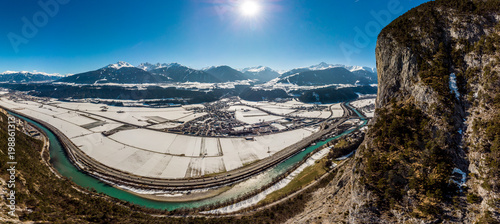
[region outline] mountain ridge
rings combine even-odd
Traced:
[[[243,73],[229,66],[225,65],[220,65],[222,66],[214,66],[209,68],[205,70],[204,71],[216,77],[223,82],[228,82],[249,79]]]
[[[286,83],[295,84],[301,86],[327,85],[332,84],[349,84],[354,85],[359,84],[363,85],[376,84],[377,82],[376,74],[363,70],[357,70],[349,71],[347,68],[339,66],[324,66],[319,68],[315,66],[313,69],[309,68],[300,68],[292,70],[279,76],[277,82],[282,83]]]
[[[118,63],[108,65],[100,69],[92,71],[77,74],[70,76],[57,80],[57,82],[64,83],[90,84],[103,83],[116,83],[133,84],[156,83],[160,83],[168,81],[168,78],[163,76],[155,75],[141,69],[135,67],[128,63],[124,62],[116,62]]]
[[[256,80],[262,83],[270,81],[278,77],[290,76],[294,72],[320,71],[337,68],[344,68],[348,70],[358,77],[365,76],[371,81],[375,81],[374,74],[369,67],[338,65],[328,64],[323,62],[319,64],[304,68],[297,68],[281,74],[269,67],[263,66],[250,67],[242,69],[235,69],[227,65],[213,66],[202,69],[196,69],[177,63],[151,63],[147,62],[141,63],[136,67],[131,64],[123,61],[120,61],[95,70],[69,75],[63,76],[56,74],[50,74],[39,72],[40,75],[59,77],[62,79],[53,78],[53,79],[48,78],[43,80],[56,81],[62,83],[91,84],[98,83],[123,83],[130,84],[153,83],[178,82],[191,82],[214,83],[230,82],[244,80]],[[0,75],[15,72],[7,71]],[[20,81],[24,79],[17,79]]]
[[[253,67],[245,68],[240,70],[244,75],[251,79],[258,79],[258,80],[263,82],[267,82],[280,76],[280,73],[267,66],[255,66],[257,67]]]
[[[17,83],[34,82],[48,82],[57,80],[65,76],[58,74],[50,74],[42,72],[36,72],[18,71],[20,72],[14,71],[6,71],[2,73],[0,73],[0,82],[13,82]]]

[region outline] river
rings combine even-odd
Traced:
[[[97,192],[138,205],[150,208],[166,210],[172,210],[180,208],[195,208],[220,202],[226,201],[233,198],[237,198],[256,190],[268,184],[276,177],[284,173],[289,169],[304,159],[309,153],[331,141],[351,133],[354,129],[349,130],[337,136],[319,142],[315,145],[309,147],[272,168],[258,175],[244,181],[236,184],[229,190],[217,196],[199,201],[185,202],[161,202],[143,198],[123,190],[111,186],[101,181],[78,170],[68,159],[61,144],[53,133],[38,123],[25,117],[15,114],[13,114],[27,121],[43,130],[48,137],[50,144],[50,162],[61,175],[68,178],[81,187],[89,189],[93,189]],[[352,109],[361,117],[361,113],[349,106]],[[364,122],[362,126],[366,125],[367,120],[363,118]]]

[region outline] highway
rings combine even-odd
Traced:
[[[20,114],[44,126],[55,134],[62,145],[69,159],[79,170],[97,178],[116,184],[140,188],[167,190],[188,190],[209,188],[222,186],[232,184],[254,176],[284,161],[302,150],[349,119],[358,117],[348,106],[341,104],[344,111],[343,118],[336,120],[330,119],[322,123],[319,131],[306,138],[297,143],[282,150],[269,157],[238,169],[208,177],[204,177],[185,179],[164,179],[138,176],[104,165],[90,157],[82,151],[60,131],[50,124],[32,117]],[[19,112],[9,110],[5,108],[3,108],[15,114]]]

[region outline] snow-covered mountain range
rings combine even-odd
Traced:
[[[0,82],[24,83],[29,82],[45,82],[57,80],[63,77],[65,77],[64,75],[56,74],[51,74],[42,72],[32,71],[34,72],[22,71],[6,71],[2,73],[0,73]]]
[[[355,66],[349,66],[337,64],[329,64],[324,62],[308,67],[297,68],[284,72],[278,72],[266,66],[261,66],[237,69],[225,65],[221,66],[213,66],[202,69],[195,69],[176,63],[152,63],[146,62],[135,66],[126,62],[121,61],[116,63],[108,65],[97,70],[77,74],[66,77],[56,74],[17,72],[8,71],[0,74],[0,77],[4,76],[6,80],[18,82],[49,81],[55,81],[82,84],[105,83],[150,83],[183,82],[222,83],[243,80],[255,80],[263,83],[271,80],[280,82],[284,82],[301,85],[332,84],[331,82],[345,82],[350,83],[356,81],[359,83],[376,83],[376,69],[367,67]],[[29,77],[35,77],[35,74],[37,78],[26,78]],[[11,78],[15,76],[18,78]]]
[[[348,70],[351,72],[358,71],[365,71],[373,73],[377,73],[376,70],[376,68],[365,67],[359,66],[348,66],[340,64],[330,64],[323,62],[320,63],[320,64],[307,67],[310,70],[324,70],[332,68],[338,68],[338,67],[347,69]]]
[[[137,65],[139,66],[136,67],[142,69],[146,71],[150,71],[163,68],[168,68],[174,66],[182,66],[178,63],[158,63],[154,64],[147,62]]]
[[[103,68],[109,68],[118,70],[122,68],[132,67],[136,67],[126,62],[123,62],[121,61],[114,64],[111,64]]]

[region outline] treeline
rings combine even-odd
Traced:
[[[297,95],[301,94],[299,100],[306,103],[334,103],[350,101],[356,100],[358,98],[358,94],[377,94],[377,87],[367,86],[360,86],[358,87],[350,87],[344,88],[330,87],[312,90],[301,92],[292,92],[292,94],[297,94]]]
[[[336,144],[334,148],[329,152],[328,157],[331,160],[347,155],[355,150],[360,146],[364,139],[364,134],[363,132],[359,138],[355,138],[351,140],[342,139],[335,142],[332,144]]]
[[[233,92],[236,90],[224,89],[215,90],[207,92],[186,90],[178,89],[174,87],[166,88],[151,86],[146,88],[111,86],[102,87],[96,86],[80,86],[62,85],[40,84],[0,84],[0,87],[21,91],[30,91],[31,95],[42,97],[49,97],[61,99],[66,98],[80,99],[89,98],[115,99],[120,100],[132,100],[155,99],[173,98],[170,102],[183,104],[184,103],[193,103],[212,102],[217,100],[222,96]]]
[[[282,89],[264,90],[254,89],[247,85],[236,85],[234,89],[214,89],[207,91],[201,91],[178,89],[174,87],[165,88],[156,86],[150,86],[145,88],[133,87],[109,86],[93,86],[89,85],[85,86],[61,85],[47,84],[49,83],[39,84],[34,83],[24,84],[1,83],[0,87],[20,91],[29,92],[29,94],[40,97],[48,97],[60,99],[70,98],[75,99],[96,98],[116,100],[131,100],[166,99],[160,102],[155,103],[191,104],[197,103],[212,102],[216,101],[223,97],[234,96],[238,96],[245,100],[252,101],[271,101],[279,99],[287,99],[299,96],[299,100],[306,103],[334,103],[354,100],[358,98],[358,93],[363,94],[377,94],[377,87],[365,86],[342,88],[330,87],[312,90],[299,90],[288,93]]]
[[[249,101],[270,101],[278,99],[278,98],[283,99],[290,98],[290,97],[285,91],[281,89],[267,90],[261,90],[249,88],[248,88],[244,90],[238,95],[243,99]]]

